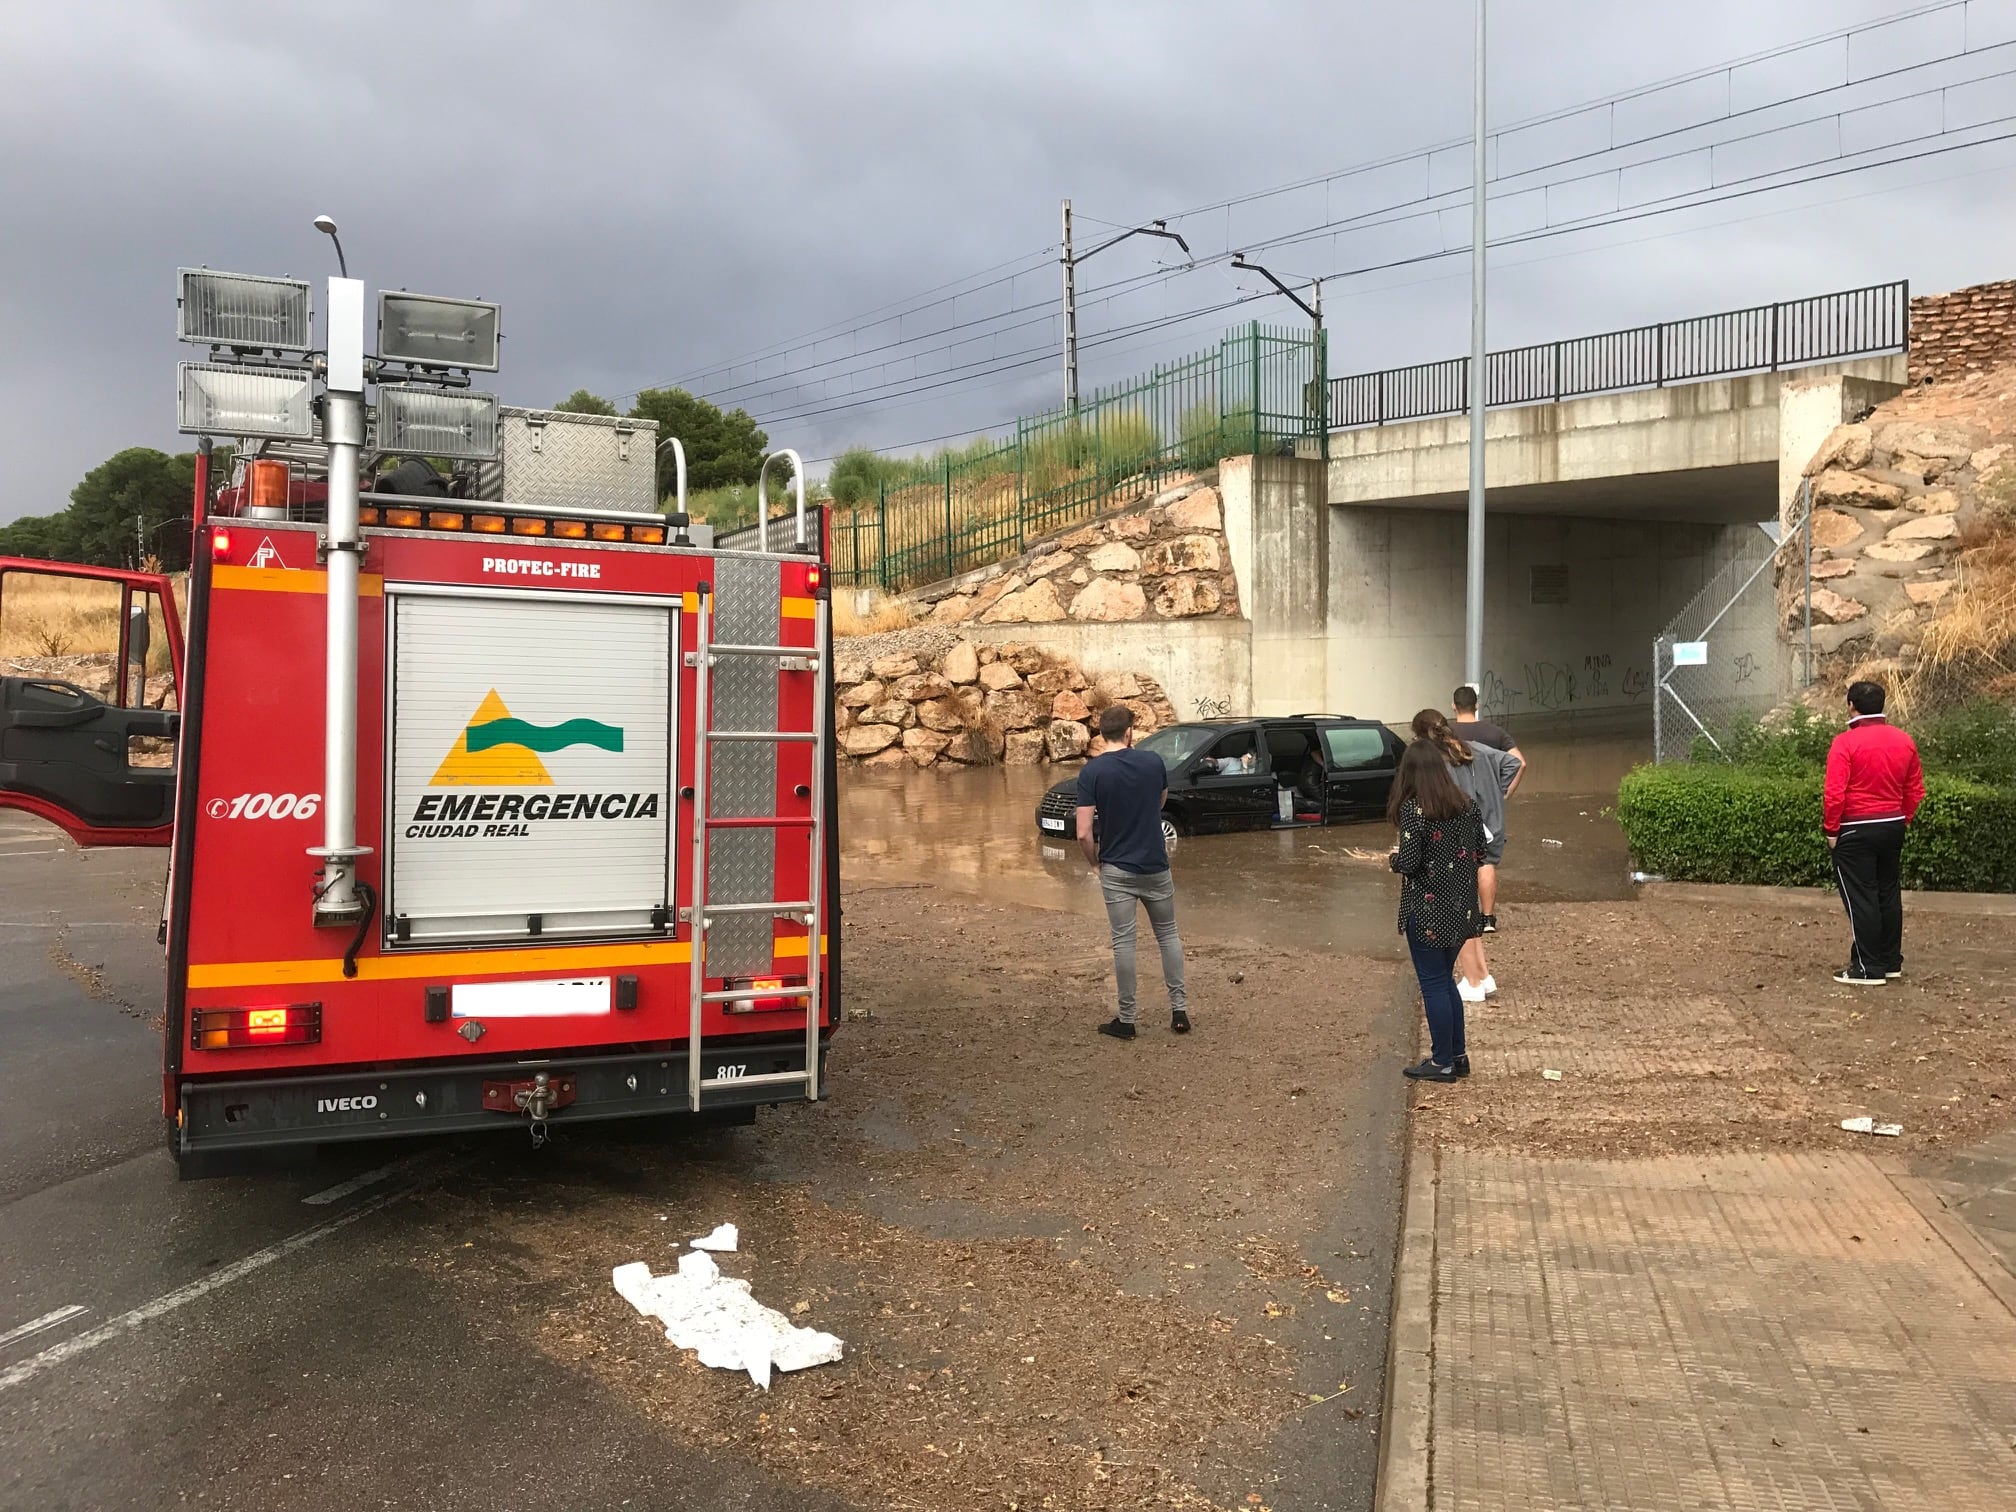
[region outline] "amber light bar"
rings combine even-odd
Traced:
[[[559,516],[527,515],[416,508],[387,503],[360,505],[360,524],[401,529],[554,538],[559,540],[641,544],[659,546],[668,544],[668,527],[661,518],[654,516],[646,523]]]
[[[197,1009],[191,1015],[191,1044],[194,1049],[252,1048],[320,1043],[322,1006],[319,1002],[228,1008]]]

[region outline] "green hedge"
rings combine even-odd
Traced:
[[[1821,828],[1822,784],[1819,774],[1790,775],[1714,763],[1639,767],[1627,775],[1619,789],[1618,816],[1638,868],[1678,881],[1831,887],[1834,878]],[[2016,789],[1986,786],[1960,778],[1934,775],[1927,778],[1927,796],[1906,841],[1902,863],[1904,886],[1913,889],[1994,892],[2016,892]]]

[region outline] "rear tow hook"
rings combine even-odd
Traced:
[[[486,1081],[483,1088],[483,1102],[486,1110],[521,1113],[528,1119],[534,1149],[542,1146],[547,1140],[547,1120],[555,1112],[574,1103],[576,1090],[575,1079],[571,1075],[551,1076],[542,1070],[528,1080]]]

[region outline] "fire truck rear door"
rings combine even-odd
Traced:
[[[678,600],[584,593],[387,586],[392,628],[385,918],[388,948],[540,938],[589,939],[670,935],[675,914],[671,859],[676,790],[674,767],[679,616]]]

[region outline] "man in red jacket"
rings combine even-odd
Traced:
[[[1825,776],[1823,824],[1838,884],[1851,923],[1852,941],[1849,965],[1833,979],[1845,985],[1881,986],[1902,974],[1900,860],[1906,829],[1924,799],[1922,767],[1914,740],[1884,719],[1885,691],[1879,684],[1857,681],[1846,692],[1852,715],[1847,728],[1831,743]]]

